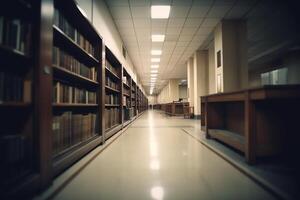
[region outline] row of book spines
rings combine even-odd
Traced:
[[[0,103],[13,102],[19,102],[30,103],[31,101],[31,81],[23,78],[19,76],[13,74],[2,72],[0,72]]]
[[[90,54],[94,56],[96,55],[95,49],[91,43],[90,42],[90,41],[83,37],[81,33],[76,29],[72,26],[70,24],[62,14],[56,9],[55,8],[54,15],[54,20],[53,24],[63,31],[64,33],[70,37],[73,41]]]
[[[110,128],[114,126],[115,125],[120,123],[120,109],[118,108],[109,108],[111,109],[106,108],[104,113],[105,117],[105,130]]]
[[[66,112],[62,114],[54,116],[52,124],[53,140],[53,156],[60,152],[74,145],[84,141],[96,135],[97,131],[97,118],[96,114],[92,113],[84,114],[74,114],[71,112]]]
[[[120,100],[119,102],[119,97],[117,95],[111,94],[108,95],[107,93],[105,96],[105,103],[108,104],[119,104]]]
[[[16,164],[23,161],[26,156],[26,149],[27,145],[26,141],[27,141],[25,137],[21,135],[4,135],[0,137],[0,165],[5,165]]]
[[[114,82],[111,78],[107,76],[105,79],[106,82],[105,82],[107,86],[117,90],[120,90],[120,85],[116,82]]]
[[[123,96],[123,105],[127,105],[125,106],[130,107],[130,98],[129,98],[125,96]]]
[[[9,19],[5,18],[2,16],[0,16],[0,45],[3,45],[19,51],[27,55],[31,54],[30,53],[31,45],[31,25],[22,21],[18,19]]]
[[[126,76],[123,76],[122,80],[123,82],[124,83],[128,85],[129,85],[129,81]]]
[[[97,81],[97,72],[95,67],[88,67],[84,64],[80,62],[72,56],[58,48],[59,47],[53,47],[53,54],[52,59],[53,65],[55,65],[61,67],[79,75],[83,76],[94,81]]]
[[[118,68],[113,66],[112,64],[111,66],[111,64],[106,58],[105,62],[105,66],[111,71],[118,76],[119,76],[120,72],[119,74],[119,69]]]
[[[69,85],[65,85],[59,82],[54,82],[53,91],[53,103],[57,103],[82,104],[96,104],[97,102],[97,97],[96,92],[87,91],[87,90],[70,86]]]

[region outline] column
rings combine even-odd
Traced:
[[[201,107],[200,96],[207,95],[208,93],[208,51],[206,50],[199,50],[194,53],[193,59],[194,83],[194,92],[193,96],[194,100],[194,109],[195,117],[199,119],[200,119],[201,109]]]
[[[248,87],[248,77],[247,54],[246,42],[247,36],[246,25],[245,21],[239,20],[222,20],[217,26],[214,33],[215,60],[215,67],[216,75],[215,77],[217,92],[226,92],[244,89]]]
[[[194,95],[193,97],[194,91],[194,74],[193,76],[194,72],[193,63],[193,58],[189,58],[191,59],[188,59],[187,64],[187,93],[188,101],[190,104],[190,106],[194,106]]]

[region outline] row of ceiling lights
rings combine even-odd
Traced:
[[[150,88],[150,95],[152,95],[155,85],[157,78],[158,71],[160,59],[160,58],[156,56],[160,56],[162,54],[162,50],[154,49],[151,50],[151,55],[157,57],[153,57],[152,56],[151,61]],[[170,10],[170,6],[165,6],[167,5],[162,6],[156,5],[155,6],[151,6],[151,18],[154,19],[165,19],[169,18]],[[151,36],[152,42],[164,42],[165,38],[165,35],[159,34],[155,34]]]

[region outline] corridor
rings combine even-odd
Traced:
[[[173,200],[203,199],[207,200],[212,199],[261,199],[265,200],[274,198],[269,193],[229,164],[224,160],[187,134],[181,128],[192,128],[198,126],[199,121],[172,117],[169,117],[157,111],[147,111],[138,119],[114,142],[97,157],[53,198],[58,200],[65,199],[130,199],[147,200],[145,199],[164,200],[168,199]]]

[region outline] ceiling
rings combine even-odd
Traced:
[[[168,79],[177,78],[186,78],[186,60],[198,49],[206,49],[211,39],[213,29],[222,18],[242,18],[254,5],[256,1],[252,0],[106,0],[107,5],[115,22],[128,53],[136,69],[142,83],[147,93],[149,93],[150,79],[150,73],[151,57],[160,57],[160,60],[156,84],[153,93],[158,93],[166,83]],[[150,13],[151,5],[171,5],[170,17],[167,19],[151,19]],[[165,42],[151,42],[151,34],[165,34]],[[162,56],[151,56],[151,49],[162,50]]]

